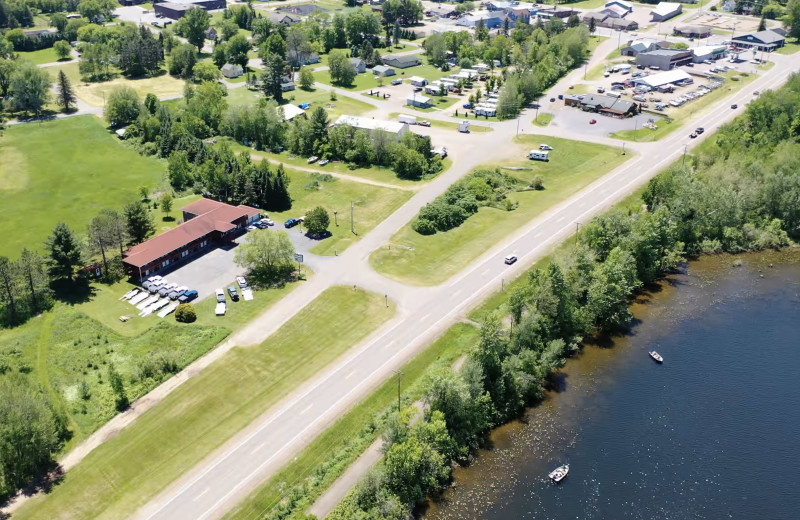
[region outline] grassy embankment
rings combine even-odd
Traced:
[[[440,128],[457,131],[459,127],[459,123],[448,121],[443,121],[432,119],[430,119],[431,126],[435,128]],[[494,130],[492,127],[470,124],[470,131],[476,133],[481,133],[490,132]],[[396,120],[401,113],[397,112],[394,112],[389,115],[390,119]],[[425,120],[424,117],[417,114],[402,114],[404,115],[409,115],[417,118],[418,121]]]
[[[369,260],[375,269],[388,277],[413,285],[432,285],[441,283],[465,267],[498,242],[544,211],[578,191],[624,162],[628,156],[621,156],[621,149],[590,143],[580,142],[540,135],[524,135],[515,139],[516,156],[521,159],[484,166],[490,168],[503,166],[529,168],[524,170],[503,170],[509,175],[513,175],[528,184],[535,176],[541,176],[545,189],[541,191],[527,191],[510,193],[509,198],[520,206],[511,212],[484,206],[460,226],[454,229],[428,236],[420,235],[407,225],[392,238],[388,247],[375,251]],[[547,143],[554,147],[548,163],[530,161],[524,158],[531,148],[538,148],[539,143]]]
[[[392,377],[352,409],[300,453],[292,462],[271,478],[227,515],[228,519],[247,520],[271,513],[290,500],[294,514],[289,518],[298,518],[347,468],[382,432],[386,415],[397,408],[397,381]],[[434,371],[450,367],[477,342],[478,329],[472,325],[460,323],[453,326],[445,334],[406,364],[402,369],[403,402],[407,404],[421,398],[425,376]]]
[[[539,113],[537,117],[531,122],[537,126],[544,127],[548,126],[552,120],[555,114],[544,112],[546,113]]]
[[[395,306],[385,307],[383,296],[350,288],[334,287],[325,292],[297,314],[261,345],[234,349],[200,374],[186,382],[117,436],[100,446],[75,468],[49,494],[37,496],[22,507],[14,516],[19,519],[102,518],[121,518],[127,516],[278,402],[299,385],[366,337],[394,314]],[[308,327],[312,323],[325,323],[326,327]]]
[[[757,76],[753,74],[744,75],[733,71],[727,71],[726,76],[727,82],[721,87],[698,99],[692,100],[680,107],[669,107],[663,115],[668,116],[669,119],[662,119],[656,122],[657,129],[642,128],[620,131],[610,134],[610,137],[627,141],[650,142],[657,141],[682,127],[686,121],[707,109],[721,100],[734,94],[753,81]],[[739,78],[734,81],[734,77]]]
[[[19,59],[27,60],[37,65],[59,62],[66,63],[72,61],[73,57],[69,57],[62,60],[59,58],[53,47],[27,52],[18,52],[17,54]]]

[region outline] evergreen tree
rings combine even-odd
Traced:
[[[73,89],[66,75],[62,69],[58,75],[57,88],[57,92],[59,103],[63,108],[65,112],[70,111],[71,105],[76,102],[76,97]]]
[[[596,21],[594,18],[590,18],[588,27],[589,31],[590,34],[594,34],[594,33],[596,29]]]
[[[271,186],[268,202],[269,206],[265,208],[272,211],[285,211],[292,208],[292,200],[288,190],[289,180],[285,172],[282,164],[279,164],[275,175],[271,180]]]
[[[59,223],[45,243],[45,247],[49,255],[48,262],[48,271],[51,277],[55,279],[66,279],[70,281],[74,280],[76,269],[82,266],[83,260],[83,256],[82,245],[79,239],[69,227],[64,223]]]
[[[326,111],[321,106],[317,106],[311,115],[311,121],[312,133],[314,144],[314,149],[316,153],[320,153],[325,145],[328,141],[328,135],[329,119]]]
[[[152,218],[146,206],[140,201],[133,201],[125,206],[124,211],[127,233],[131,241],[135,244],[141,243],[155,232],[155,226]]]
[[[398,45],[399,43],[400,38],[401,34],[401,30],[400,25],[398,20],[395,20],[394,26],[393,29],[393,39],[394,45]]]
[[[279,104],[283,101],[283,93],[281,85],[286,66],[284,59],[280,56],[276,54],[271,53],[264,57],[265,72],[262,76],[262,89],[265,95],[273,97]]]
[[[760,20],[759,25],[757,30],[759,31],[763,31],[767,28],[765,16],[764,18],[763,14]]]

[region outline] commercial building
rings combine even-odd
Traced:
[[[456,21],[456,25],[473,28],[477,27],[482,19],[485,26],[488,29],[496,29],[501,27],[506,16],[505,14],[496,14],[497,12],[492,12],[484,11],[470,14],[465,14]],[[509,27],[513,27],[515,25],[513,21],[509,21]]]
[[[643,85],[655,89],[667,85],[685,85],[693,83],[693,79],[688,73],[681,69],[676,69],[639,78],[632,79],[633,85]]]
[[[644,39],[630,40],[627,45],[620,50],[622,56],[636,57],[638,54],[655,51],[661,48],[656,40]]]
[[[725,57],[727,53],[727,46],[721,45],[713,46],[715,45],[699,46],[692,49],[693,57],[693,62],[700,63],[709,60],[717,60]]]
[[[732,44],[739,47],[754,48],[758,50],[770,52],[785,46],[786,40],[784,32],[771,29],[761,31],[732,38]]]
[[[681,36],[689,38],[708,38],[712,33],[712,28],[707,26],[697,25],[683,25],[677,26],[673,29],[673,34],[677,36]]]
[[[612,0],[605,3],[604,7],[607,8],[614,7],[618,7],[627,11],[628,12],[632,12],[634,7],[633,4],[628,2],[624,0]]]
[[[636,57],[637,66],[650,67],[657,67],[662,70],[670,70],[676,67],[692,62],[693,55],[691,50],[665,49],[659,49],[649,52],[639,53]]]
[[[334,125],[338,126],[343,125],[347,125],[359,130],[364,130],[371,134],[375,132],[384,132],[390,135],[394,140],[399,141],[408,130],[408,125],[404,123],[374,119],[348,115],[342,115],[335,121]]]
[[[166,17],[173,20],[177,20],[183,17],[190,8],[199,8],[207,10],[225,9],[228,6],[226,0],[171,0],[167,2],[154,3],[154,9],[156,16]]]
[[[134,278],[139,280],[153,274],[189,261],[219,246],[228,244],[237,236],[241,234],[248,225],[260,218],[260,210],[244,205],[234,206],[209,199],[202,199],[182,208],[184,223],[164,233],[131,248],[126,252],[122,261],[128,273]]]
[[[662,22],[670,19],[682,13],[682,6],[680,3],[672,2],[660,2],[651,12],[652,17],[651,21],[658,22]]]
[[[431,98],[429,97],[417,94],[407,97],[406,102],[407,105],[422,108],[427,108],[431,106]]]
[[[564,96],[565,105],[580,108],[585,111],[595,112],[602,115],[619,118],[623,118],[633,116],[639,113],[639,108],[637,104],[631,101],[621,99],[616,97],[594,94],[589,94],[580,96],[570,95]]]
[[[600,12],[605,14],[609,17],[618,19],[623,18],[631,12],[629,10],[617,5],[611,5],[606,7],[602,10]]]
[[[596,25],[599,27],[602,27],[620,31],[633,31],[639,28],[638,22],[634,20],[622,19],[618,19],[610,17],[607,17]]]

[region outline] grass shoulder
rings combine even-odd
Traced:
[[[428,119],[432,127],[458,131],[459,127],[459,123],[448,121],[443,121],[435,119]],[[470,124],[470,132],[481,133],[494,131],[493,127],[478,125],[474,125]],[[396,119],[402,114],[398,112],[394,112],[389,115],[391,119]],[[418,117],[418,120],[424,120],[425,117],[414,114],[403,114]]]
[[[518,158],[483,166],[487,168],[504,167],[504,173],[520,180],[523,185],[529,184],[537,177],[541,177],[545,189],[510,192],[507,198],[518,207],[509,211],[492,207],[482,207],[458,227],[431,235],[422,235],[413,230],[411,224],[404,226],[386,246],[374,252],[370,258],[371,265],[379,272],[393,279],[413,285],[433,285],[441,283],[464,268],[504,238],[547,209],[577,192],[624,162],[631,155],[623,156],[619,148],[540,135],[524,135],[515,139],[512,149]],[[529,161],[526,157],[530,148],[537,148],[541,142],[554,147],[548,163]]]
[[[91,517],[122,518],[145,503],[301,384],[366,337],[395,314],[395,305],[384,306],[384,296],[348,287],[333,287],[322,294],[302,310],[259,346],[234,349],[194,378],[190,379],[116,437],[100,446],[75,468],[49,494],[37,496],[25,504],[14,516],[21,519]],[[307,327],[311,323],[325,323],[324,327]]]

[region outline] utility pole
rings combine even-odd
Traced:
[[[580,222],[575,221],[576,226],[575,243],[577,246],[578,242],[579,230],[580,226]]]
[[[338,226],[338,217],[337,219],[338,212],[339,211],[335,210],[332,212],[334,213],[335,221],[335,226],[339,227]]]
[[[682,163],[682,167],[685,167],[685,160],[688,147],[688,144],[685,144],[684,149]]]
[[[354,227],[354,204],[351,200],[351,232],[354,234],[356,234]]]
[[[398,370],[393,370],[393,371],[398,377],[398,414],[400,413],[401,409],[401,379],[404,374],[402,371]]]

